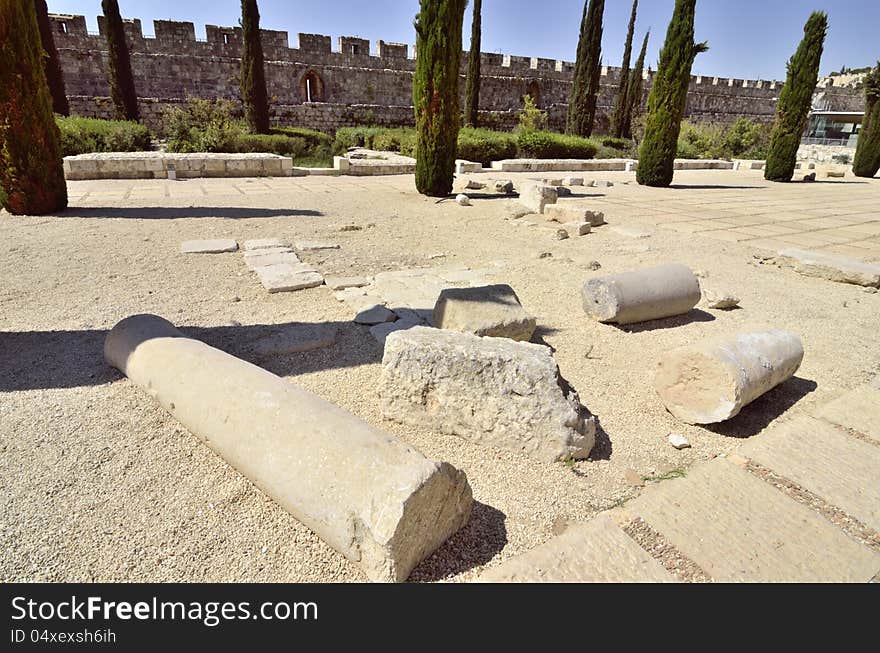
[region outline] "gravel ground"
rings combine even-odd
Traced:
[[[101,359],[104,336],[117,321],[133,313],[155,312],[215,346],[246,358],[250,344],[273,324],[338,322],[339,340],[330,348],[258,361],[262,365],[409,442],[427,455],[465,469],[477,500],[470,524],[415,570],[411,581],[470,580],[484,568],[547,541],[557,524],[583,520],[627,500],[642,490],[631,476],[654,479],[677,475],[696,462],[727,453],[780,417],[826,402],[877,374],[880,351],[876,338],[880,296],[758,263],[750,246],[648,227],[639,215],[664,199],[663,191],[637,187],[628,173],[602,173],[591,176],[616,180],[615,188],[583,190],[611,223],[647,229],[652,235],[635,239],[601,226],[588,236],[557,241],[552,230],[511,223],[512,199],[475,199],[472,208],[421,197],[412,190],[412,177],[233,180],[70,182],[72,208],[58,217],[0,217],[0,581],[363,581],[360,571],[258,491]],[[326,287],[269,296],[245,267],[241,254],[179,255],[181,240],[219,237],[333,240],[341,249],[303,255],[327,274],[367,275],[386,270],[451,263],[482,267],[494,261],[495,281],[512,284],[526,308],[538,317],[541,338],[554,348],[561,371],[601,423],[593,459],[572,464],[541,464],[517,454],[382,420],[376,395],[382,349]],[[665,350],[708,336],[761,326],[787,328],[801,334],[807,354],[797,377],[766,395],[729,423],[710,429],[682,425],[664,410],[651,388],[653,365]],[[685,263],[741,297],[741,309],[709,310],[623,329],[590,321],[581,310],[579,288],[588,276],[674,261]],[[676,174],[676,183],[720,188],[741,185],[744,173],[702,171]],[[677,451],[665,439],[672,430],[686,436],[693,448]]]

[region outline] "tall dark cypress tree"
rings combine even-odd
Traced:
[[[780,93],[764,175],[767,180],[781,182],[791,182],[796,165],[797,152],[809,115],[816,86],[827,27],[827,15],[823,12],[813,12],[804,26],[804,36],[796,52],[788,62],[786,83]]]
[[[629,88],[627,92],[626,105],[624,114],[621,125],[622,129],[621,133],[621,137],[629,139],[632,138],[632,120],[639,113],[642,101],[644,64],[650,35],[650,31],[645,35],[640,53],[637,59],[636,65],[630,75],[629,84]]]
[[[864,82],[866,102],[865,115],[859,135],[853,166],[853,172],[856,176],[871,178],[875,176],[880,168],[880,60],[877,65],[865,78]]]
[[[65,116],[69,115],[69,105],[66,94],[63,75],[49,20],[46,0],[34,0],[35,7],[42,45],[45,55],[44,60],[46,77],[52,97],[54,112]]]
[[[481,69],[480,53],[481,47],[481,6],[482,0],[474,0],[472,26],[470,49],[468,61],[464,121],[466,125],[476,127],[478,123],[479,97]]]
[[[459,92],[459,73],[461,61],[462,29],[466,0],[420,0],[420,11],[415,20],[417,61],[413,82],[413,95],[417,136],[416,159],[416,187],[420,193],[430,196],[440,197],[448,195],[452,189],[460,118]]]
[[[677,143],[685,110],[692,66],[697,54],[708,50],[707,43],[694,43],[694,24],[696,0],[676,0],[674,11],[667,31],[666,40],[661,51],[658,68],[648,100],[648,112],[644,138],[640,148],[637,178],[638,184],[665,188],[671,184],[674,172],[674,161],[677,151]]]
[[[261,41],[259,23],[260,18],[256,0],[241,0],[242,16],[243,50],[241,59],[240,90],[246,121],[250,132],[256,134],[268,134],[270,129],[268,98],[265,79],[264,56]]]
[[[599,91],[600,79],[602,26],[604,10],[604,0],[588,0],[585,4],[582,19],[574,74],[568,112],[567,133],[588,137],[592,134],[596,111],[597,97]]]
[[[16,215],[40,215],[62,210],[68,205],[60,145],[60,134],[53,115],[51,96],[46,79],[43,61],[43,51],[34,4],[29,0],[0,0],[0,81],[0,205]]]
[[[116,118],[124,120],[138,120],[139,116],[137,98],[131,69],[130,54],[126,39],[123,22],[117,0],[102,0],[102,10],[105,18],[109,65],[109,82],[112,99],[116,108]]]
[[[629,79],[632,50],[632,43],[637,13],[638,0],[634,0],[626,39],[619,83],[619,86],[614,117],[612,122],[614,135],[619,138],[623,137],[626,130],[625,119],[628,103],[627,96],[629,89]]]

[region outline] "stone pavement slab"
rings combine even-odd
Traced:
[[[880,287],[880,264],[867,263],[838,254],[794,249],[785,249],[778,252],[777,262],[781,265],[792,268],[797,272],[806,276],[817,277],[839,282],[874,287]]]
[[[675,582],[674,578],[653,558],[633,540],[605,513],[587,522],[576,525],[544,544],[488,570],[478,579],[482,582],[548,582],[565,583],[588,582],[606,583],[611,582]]]
[[[803,417],[778,426],[754,438],[740,449],[740,453],[797,484],[854,517],[870,528],[880,531],[880,448],[858,439],[827,422],[809,417]]]
[[[813,511],[789,498],[769,484],[723,458],[719,458],[691,469],[685,478],[665,482],[650,488],[626,507],[626,512],[640,516],[715,580],[723,582],[869,582],[880,570],[880,554],[854,541]]]
[[[861,386],[845,394],[839,398],[823,406],[815,412],[816,416],[838,425],[857,431],[880,443],[880,376],[872,382]]]
[[[315,287],[323,284],[323,278],[319,273],[305,269],[299,270],[286,262],[273,265],[262,266],[255,269],[262,284],[270,293],[292,291]]]
[[[238,250],[238,245],[236,241],[231,239],[210,239],[206,240],[194,240],[186,241],[181,244],[181,253],[219,253],[232,252]]]

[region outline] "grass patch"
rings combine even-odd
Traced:
[[[656,482],[674,479],[677,478],[682,478],[686,476],[686,470],[682,468],[670,470],[659,475],[643,476],[642,479],[648,482]]]

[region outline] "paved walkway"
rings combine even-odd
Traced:
[[[651,485],[634,501],[572,528],[541,546],[487,571],[480,580],[496,582],[640,582],[710,580],[724,582],[876,582],[880,576],[880,377],[808,415],[787,421],[748,441],[736,454],[693,467],[684,478]]]
[[[793,248],[826,251],[870,261],[880,261],[880,179],[821,179],[813,183],[775,184],[764,180],[760,171],[702,171],[688,174],[676,173],[676,183],[672,189],[657,189],[619,185],[596,203],[608,206],[606,213],[615,218],[615,210],[625,216],[680,232],[697,233],[724,241],[742,243],[770,250]]]

